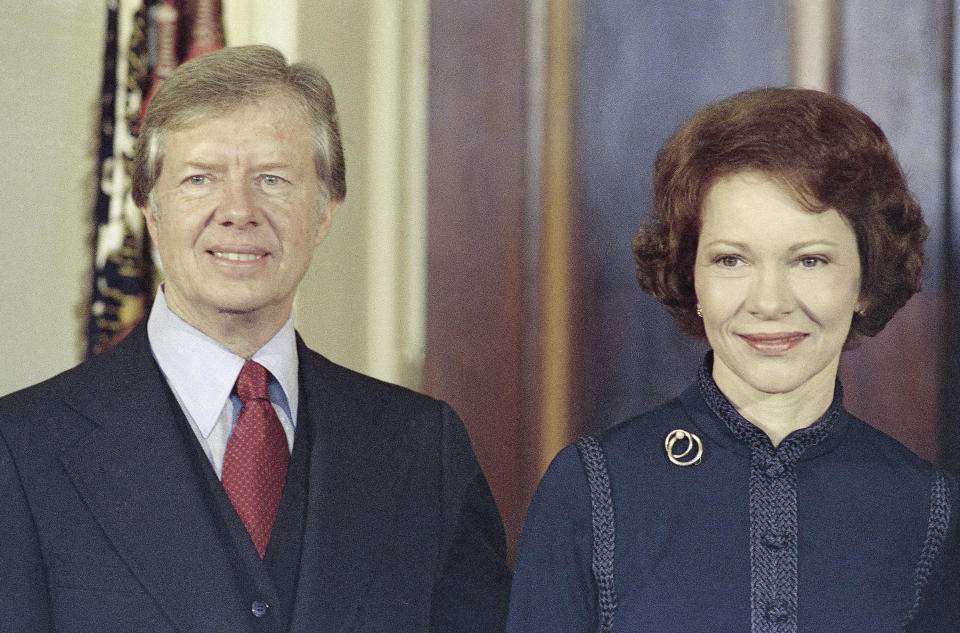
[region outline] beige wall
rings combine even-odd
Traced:
[[[4,176],[4,186],[0,188],[0,371],[0,395],[56,373],[76,363],[81,354],[83,322],[81,311],[89,282],[89,215],[94,193],[97,99],[99,94],[104,16],[103,3],[86,0],[44,0],[37,2],[0,2],[0,171]]]
[[[319,63],[330,79],[339,101],[347,155],[348,196],[301,289],[297,304],[298,328],[309,343],[338,362],[392,381],[417,387],[422,375],[425,247],[426,40],[427,0],[277,1],[264,16],[262,4],[251,0],[223,0],[229,44],[264,42],[277,46],[292,58]],[[83,313],[89,281],[89,242],[104,15],[103,3],[86,0],[41,0],[37,2],[0,3],[0,164],[7,179],[0,191],[0,350],[0,395],[52,375],[80,361],[83,347]]]
[[[301,287],[297,305],[298,326],[305,338],[334,360],[376,376],[413,387],[421,384],[425,328],[427,81],[428,65],[427,0],[355,0],[348,2],[302,3],[298,18],[298,56],[323,68],[336,92],[344,136],[348,193],[328,239],[319,249],[312,268]]]

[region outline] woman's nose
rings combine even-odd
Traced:
[[[761,267],[756,273],[750,287],[747,307],[751,314],[766,319],[774,319],[789,313],[793,310],[796,303],[794,294],[788,271],[778,267]]]

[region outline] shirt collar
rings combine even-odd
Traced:
[[[211,433],[229,397],[245,359],[235,354],[214,339],[185,322],[167,306],[162,287],[158,291],[147,323],[148,337],[153,354],[169,384],[205,438]],[[283,390],[291,421],[295,424],[298,405],[298,361],[293,313],[277,333],[253,355],[252,359],[264,366]]]

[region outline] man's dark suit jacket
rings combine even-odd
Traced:
[[[151,353],[142,325],[117,347],[50,380],[0,399],[0,632],[157,633],[274,631],[278,624],[253,614],[272,588],[244,572],[226,534],[240,524],[234,512],[230,527],[216,511],[227,499],[223,492],[198,473],[197,445]],[[509,586],[502,526],[486,482],[475,459],[462,423],[445,403],[361,375],[334,364],[310,350],[298,339],[303,427],[311,431],[300,563],[290,567],[294,593],[287,630],[300,633],[337,632],[502,631]]]

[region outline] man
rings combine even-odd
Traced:
[[[338,367],[306,347],[293,331],[292,308],[296,289],[345,194],[344,164],[333,96],[327,81],[312,67],[288,64],[274,48],[256,46],[226,49],[200,57],[180,67],[153,97],[142,127],[134,168],[133,194],[159,251],[166,277],[149,318],[113,350],[43,383],[0,400],[0,631],[167,632],[497,631],[502,629],[509,583],[501,521],[461,423],[446,404]]]

